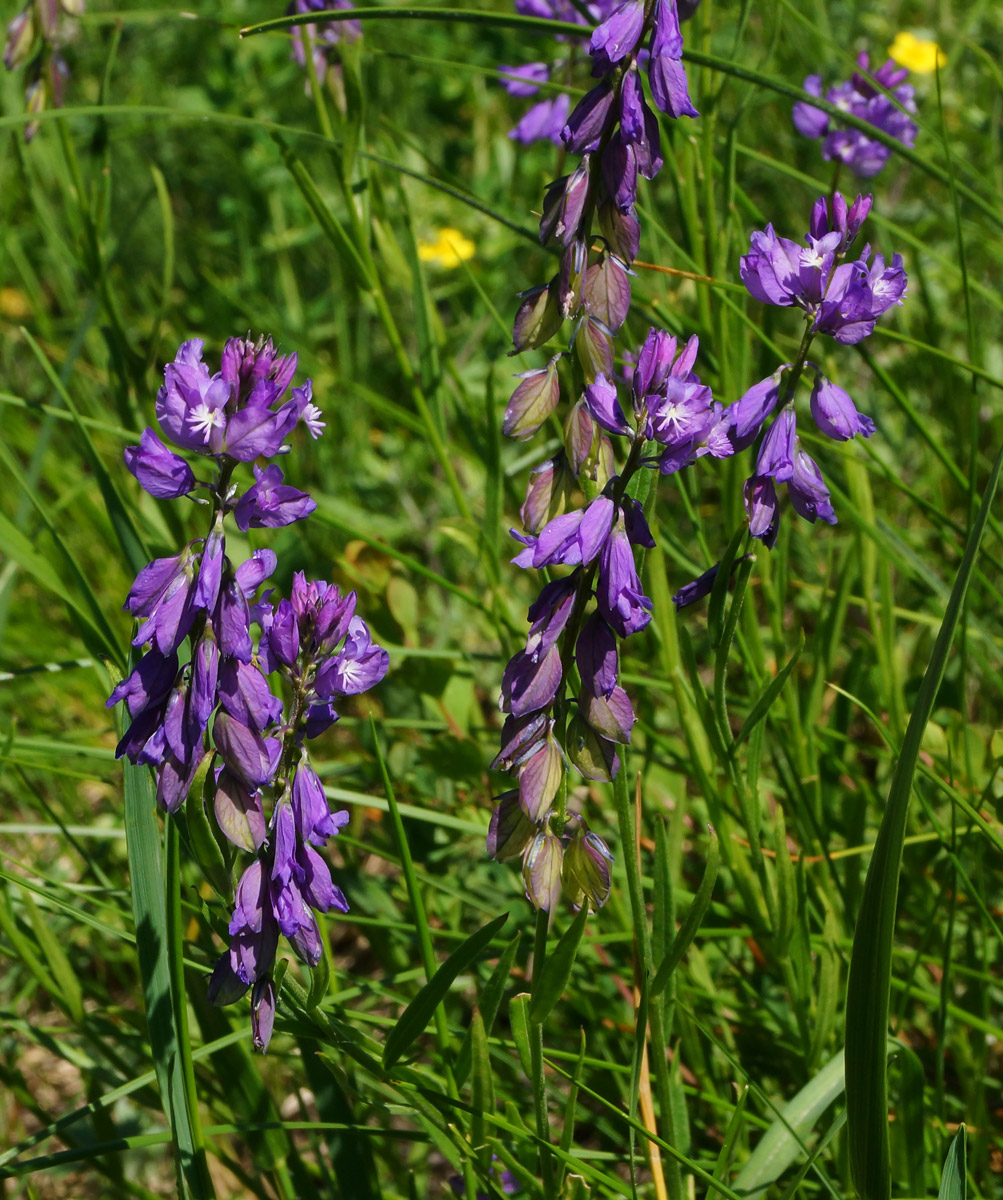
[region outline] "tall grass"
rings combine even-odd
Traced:
[[[66,108],[46,113],[29,145],[18,75],[0,77],[0,795],[0,1170],[7,1196],[411,1197],[498,1194],[507,1169],[527,1197],[850,1196],[998,1195],[1003,1164],[999,1087],[1003,713],[998,475],[1003,377],[999,4],[704,1],[684,32],[699,121],[663,126],[666,169],[640,196],[644,234],[626,340],[636,346],[651,322],[701,340],[700,374],[727,403],[796,352],[797,321],[747,300],[737,261],[763,223],[800,238],[812,200],[833,188],[832,170],[791,126],[790,108],[808,71],[843,79],[862,47],[877,61],[901,27],[937,37],[948,56],[940,75],[916,76],[921,134],[875,181],[871,240],[906,257],[911,293],[858,351],[838,347],[838,377],[879,431],[843,445],[807,438],[832,488],[839,525],[810,527],[786,513],[778,543],[702,606],[675,613],[671,593],[720,557],[741,525],[745,459],[698,466],[657,484],[643,578],[656,614],[623,663],[639,721],[617,785],[580,785],[575,799],[616,854],[612,898],[598,914],[536,920],[516,872],[485,857],[502,667],[521,639],[532,583],[506,561],[530,458],[499,436],[512,371],[536,365],[537,354],[508,359],[515,293],[545,277],[534,212],[561,156],[552,146],[516,147],[505,134],[521,110],[497,85],[493,68],[548,56],[554,44],[545,24],[513,21],[505,2],[443,19],[372,12],[344,62],[344,108],[310,89],[283,28],[241,38],[238,30],[279,14],[240,1],[190,10],[90,7],[65,51],[73,70]],[[297,449],[293,482],[318,498],[311,521],[234,540],[234,553],[271,544],[283,595],[297,569],[353,588],[392,664],[386,682],[345,713],[314,754],[332,802],[352,813],[332,859],[352,912],[326,921],[327,956],[313,975],[289,961],[268,1056],[252,1056],[246,1008],[212,1009],[204,995],[231,897],[199,857],[199,831],[156,814],[146,774],[115,762],[116,727],[103,702],[125,666],[130,627],[120,607],[138,566],[194,535],[185,515],[140,493],[120,455],[149,421],[164,362],[192,335],[214,347],[250,328],[296,351],[329,423],[325,438]],[[474,242],[473,258],[448,268],[418,253],[448,226]]]

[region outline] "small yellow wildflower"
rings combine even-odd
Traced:
[[[902,31],[896,34],[894,41],[889,50],[889,56],[899,65],[916,74],[929,74],[939,67],[946,65],[946,56],[935,41],[918,37],[908,31]]]
[[[418,256],[421,261],[435,264],[447,270],[455,269],[460,263],[471,258],[475,252],[475,245],[458,230],[451,228],[444,228],[439,231],[435,241],[418,241]]]

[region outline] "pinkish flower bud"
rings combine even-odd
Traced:
[[[504,434],[517,440],[526,440],[532,437],[557,406],[560,396],[560,388],[556,365],[561,355],[554,355],[546,367],[521,373],[518,377],[522,382],[517,386],[510,399],[504,416],[503,427]]]

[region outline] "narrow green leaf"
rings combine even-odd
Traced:
[[[588,907],[584,903],[572,923],[561,937],[553,951],[548,954],[539,977],[534,983],[529,1011],[530,1022],[542,1024],[563,994],[569,980],[588,917]]]
[[[708,825],[710,841],[704,872],[696,894],[665,957],[656,973],[650,989],[652,997],[660,995],[696,935],[709,907],[720,864],[720,842],[715,830]]]
[[[169,930],[164,869],[153,779],[148,767],[124,763],[125,822],[138,956],[151,1049],[164,1110],[170,1124],[178,1173],[179,1194],[201,1200],[215,1195],[206,1169],[200,1135],[193,1126],[181,1046],[183,1034],[178,1025],[178,1012],[172,992],[171,936],[181,930]]]
[[[472,1076],[472,1104],[474,1111],[471,1118],[471,1139],[481,1173],[487,1175],[491,1160],[491,1150],[486,1141],[485,1114],[492,1114],[495,1107],[491,1065],[485,1026],[479,1009],[475,1006],[471,1018]]]
[[[408,1005],[387,1037],[382,1058],[383,1070],[390,1070],[423,1031],[458,974],[472,963],[491,941],[507,920],[508,914],[504,913],[487,923],[464,941],[444,962]]]
[[[728,1172],[735,1146],[745,1118],[745,1109],[749,1094],[749,1087],[747,1083],[738,1090],[738,1098],[716,1161],[713,1174],[716,1180],[723,1180]]]
[[[511,999],[509,1006],[509,1017],[511,1029],[521,1067],[527,1078],[532,1079],[532,1055],[530,1041],[529,1005],[531,997],[528,993],[519,993]]]
[[[887,1077],[884,1054],[889,1018],[892,948],[902,855],[910,798],[923,735],[934,705],[1003,466],[1003,449],[998,453],[967,543],[939,632],[908,723],[865,883],[853,942],[845,1014],[847,1118],[851,1175],[862,1200],[888,1200],[891,1190],[888,1126]]]
[[[918,1055],[906,1046],[900,1045],[896,1054],[893,1081],[897,1075],[897,1085],[893,1092],[896,1116],[894,1134],[898,1144],[896,1163],[904,1163],[909,1195],[922,1196],[926,1195],[925,1110],[924,1097],[925,1069]]]
[[[57,935],[35,903],[30,893],[25,891],[22,896],[37,943],[44,956],[59,991],[55,995],[70,1017],[78,1025],[82,1024],[84,1020],[83,998],[79,980]]]
[[[966,1126],[961,1124],[950,1146],[943,1171],[937,1200],[967,1200]]]

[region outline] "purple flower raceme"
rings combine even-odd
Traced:
[[[178,499],[200,488],[212,503],[208,534],[187,544],[178,554],[156,559],[140,571],[124,606],[141,623],[132,644],[146,648],[131,674],[115,688],[107,704],[125,701],[131,720],[116,753],[155,768],[159,804],[172,814],[187,800],[212,812],[220,832],[237,847],[256,855],[241,877],[229,931],[231,943],[213,971],[209,997],[216,1003],[231,1003],[250,989],[254,1045],[266,1048],[276,1009],[271,973],[280,932],[308,966],[317,965],[322,949],[315,913],[348,907],[318,849],[348,820],[347,813],[331,813],[303,744],[339,719],[334,705],[377,684],[387,670],[387,653],[372,642],[367,625],[355,613],[355,595],[296,573],[290,598],[274,602],[259,590],[278,565],[273,551],[261,548],[236,567],[226,554],[225,520],[231,513],[239,529],[283,527],[310,514],[315,501],[285,482],[278,466],[259,462],[286,451],[285,439],[300,422],[316,437],[323,426],[308,383],[290,390],[297,356],[277,356],[270,340],[232,339],[225,344],[220,371],[212,375],[203,360],[201,340],[185,342],[168,368],[155,405],[161,430],[174,445],[211,463],[212,479],[201,483],[189,463],[149,428],[125,454],[126,465],[156,499]],[[240,464],[254,461],[255,482],[241,494],[232,477]],[[273,692],[267,676],[278,675],[288,703]]]
[[[639,251],[640,228],[635,208],[640,178],[653,179],[663,164],[658,121],[646,98],[645,80],[656,108],[672,118],[697,115],[687,90],[678,0],[623,0],[589,12],[598,22],[588,43],[595,83],[571,111],[548,97],[532,113],[533,133],[555,138],[558,114],[566,113],[559,139],[580,160],[545,190],[539,237],[559,253],[558,271],[549,282],[523,293],[513,329],[514,352],[541,348],[572,321],[569,347],[539,367],[522,373],[505,413],[503,432],[522,441],[533,437],[544,424],[562,422],[562,449],[533,472],[521,513],[525,532],[512,532],[523,548],[513,561],[522,568],[547,569],[553,577],[530,608],[527,644],[508,662],[501,685],[502,747],[492,766],[515,777],[516,786],[498,798],[488,837],[489,852],[498,859],[521,857],[527,896],[536,907],[550,910],[562,893],[576,906],[601,907],[610,892],[609,850],[567,806],[569,766],[586,780],[611,781],[621,765],[619,748],[629,743],[635,719],[630,699],[618,682],[619,643],[647,627],[653,606],[640,581],[634,552],[654,544],[641,506],[628,489],[633,475],[643,466],[671,475],[706,455],[722,457],[735,452],[724,410],[694,372],[697,338],[681,349],[667,333],[652,329],[639,353],[630,389],[631,409],[623,408],[614,374],[614,341],[631,307],[630,266]],[[544,63],[504,70],[511,93],[527,95],[552,76]],[[580,19],[544,0],[516,0],[521,13]],[[559,407],[571,381],[575,396],[564,414]],[[617,446],[626,451],[624,466],[617,467]],[[529,141],[522,126],[513,135]]]
[[[916,112],[913,87],[904,82],[909,72],[889,60],[871,74],[867,74],[869,62],[867,52],[858,55],[858,69],[849,80],[830,87],[824,94],[825,100],[847,113],[867,123],[908,147],[914,144],[917,128],[910,115]],[[793,105],[794,127],[807,138],[823,138],[822,153],[824,159],[845,164],[859,178],[871,178],[883,168],[891,152],[887,145],[858,129],[846,127],[823,111],[802,100]],[[804,90],[814,96],[823,97],[822,76],[810,75],[804,80]]]
[[[291,27],[292,59],[301,66],[305,66],[304,33],[310,49],[315,73],[319,83],[329,82],[341,107],[344,107],[341,78],[340,44],[357,42],[362,36],[361,22],[357,18],[326,23],[319,27],[313,23]],[[302,15],[308,17],[315,13],[337,9],[347,10],[356,6],[349,0],[293,0],[287,7],[287,15]]]
[[[758,442],[754,470],[745,485],[745,502],[750,535],[770,547],[775,543],[779,526],[778,484],[786,484],[792,506],[805,520],[836,523],[836,516],[819,467],[800,442],[794,403],[798,384],[806,373],[813,378],[809,407],[817,430],[828,438],[844,442],[858,435],[869,438],[877,429],[871,418],[859,412],[848,393],[828,378],[807,356],[814,339],[822,333],[842,344],[857,344],[871,333],[877,320],[890,308],[903,302],[908,280],[898,253],[889,264],[866,245],[857,260],[848,260],[853,244],[870,210],[872,197],[858,197],[851,205],[837,192],[830,207],[824,196],[815,203],[804,245],[776,235],[772,226],[752,234],[749,253],[741,258],[740,274],[752,297],[773,306],[801,308],[806,321],[797,357],[748,389],[742,397],[724,410],[712,437],[724,436],[738,452]],[[697,596],[684,588],[676,603],[688,603]]]
[[[70,27],[65,19],[80,16],[85,10],[85,0],[43,0],[39,3],[28,3],[7,25],[2,56],[3,65],[10,71],[25,67],[25,96],[27,112],[36,114],[48,108],[62,108],[69,79],[69,69],[60,49],[70,35]],[[24,141],[30,141],[38,131],[41,123],[36,119],[25,124]]]

